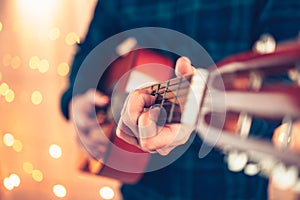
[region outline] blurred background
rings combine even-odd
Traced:
[[[119,185],[117,181],[80,172],[79,167],[78,149],[72,128],[63,117],[60,112],[59,103],[61,94],[66,86],[71,61],[77,45],[85,34],[96,0],[0,0],[0,136],[0,196],[0,200],[59,199],[121,199],[119,192]]]

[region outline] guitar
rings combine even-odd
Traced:
[[[161,105],[166,111],[166,116],[158,124],[171,123],[181,123],[193,127],[204,141],[222,150],[228,157],[228,163],[233,155],[242,155],[247,158],[239,162],[238,166],[230,166],[234,172],[245,168],[248,162],[253,162],[258,164],[259,169],[264,175],[271,176],[275,166],[283,164],[288,167],[292,166],[300,170],[300,155],[287,147],[290,139],[293,123],[300,119],[300,93],[299,80],[300,46],[300,40],[294,40],[279,44],[274,48],[261,51],[259,46],[253,51],[234,55],[218,63],[208,70],[200,69],[194,74],[171,79],[145,87],[144,88],[157,98],[155,104]],[[118,179],[126,183],[135,183],[141,178],[143,169],[146,169],[150,155],[114,136],[115,125],[113,121],[111,132],[107,134],[111,141],[106,151],[106,157],[100,162],[104,163],[94,169],[93,173]],[[260,118],[272,121],[282,121],[283,125],[289,127],[283,137],[283,142],[279,147],[266,139],[250,137],[249,132],[253,118]],[[277,81],[266,82],[278,75],[288,76],[289,82]],[[88,171],[91,164],[86,161],[82,170]],[[208,153],[207,149],[202,149],[199,156],[204,156]],[[171,67],[171,62],[165,60],[160,63]],[[108,165],[122,166],[120,170],[116,170]],[[138,160],[136,156],[131,157],[132,153],[142,154]],[[129,78],[125,78],[120,86],[127,82]],[[279,137],[275,135],[273,140],[277,141]],[[170,72],[165,74],[170,77]],[[158,57],[161,61],[165,59]],[[140,66],[137,62],[135,66]],[[220,103],[220,99],[225,101]],[[129,169],[134,169],[131,173]],[[132,173],[133,171],[142,173]]]

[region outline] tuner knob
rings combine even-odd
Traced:
[[[269,34],[263,34],[258,41],[254,44],[253,49],[253,51],[258,53],[261,54],[265,54],[274,52],[276,48],[276,42],[273,36]]]
[[[230,171],[237,172],[241,171],[246,165],[248,161],[248,157],[246,153],[242,152],[240,153],[236,151],[230,151],[228,155],[228,168]]]
[[[271,176],[273,182],[276,187],[283,190],[289,189],[293,188],[296,184],[298,180],[298,172],[297,168],[293,166],[289,167],[285,167],[282,163],[279,163],[273,168]]]
[[[297,64],[295,68],[288,71],[289,78],[293,81],[298,85],[300,86],[300,64]]]
[[[244,170],[244,173],[249,176],[253,176],[259,173],[260,169],[258,165],[259,164],[250,163],[248,164],[247,164]]]

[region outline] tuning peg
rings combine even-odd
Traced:
[[[298,85],[300,86],[300,64],[299,64],[297,65],[296,66],[296,67],[288,71],[289,78],[293,81]]]
[[[237,128],[237,133],[239,133],[241,137],[247,137],[249,134],[252,122],[252,118],[248,113],[242,112],[241,112],[239,116]]]
[[[291,136],[292,132],[293,120],[291,117],[287,116],[282,120],[282,124],[276,129],[274,133],[273,140],[274,144],[280,148],[285,149],[287,149],[289,146],[291,142]]]
[[[283,163],[278,163],[273,169],[271,174],[271,178],[275,186],[280,189],[284,190],[293,188],[296,184],[298,180],[298,172],[297,168],[293,166],[287,167],[282,164]]]
[[[242,170],[243,170],[246,165],[248,161],[248,157],[246,153],[242,152],[234,151],[234,150],[230,152],[229,152],[227,160],[228,168],[229,170],[234,172],[238,172]]]
[[[248,163],[245,168],[244,171],[245,174],[249,176],[253,176],[259,173],[260,172],[260,168],[258,164],[252,163]]]
[[[253,51],[258,53],[261,54],[265,54],[274,52],[276,48],[276,42],[273,36],[269,34],[263,34],[258,41],[254,44],[253,49]]]

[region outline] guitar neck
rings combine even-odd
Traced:
[[[198,112],[202,102],[205,91],[208,78],[208,71],[204,69],[198,69],[196,73],[175,78],[143,88],[149,91],[151,95],[155,96],[155,102],[153,106],[157,106],[164,110],[158,120],[157,124],[162,125],[166,123],[182,123],[191,125],[195,125],[198,118]]]

